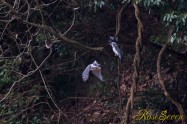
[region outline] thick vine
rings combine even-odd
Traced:
[[[163,46],[159,53],[157,60],[157,72],[159,81],[162,88],[164,92],[165,97],[174,104],[177,108],[181,116],[182,114],[184,118],[182,121],[182,124],[186,124],[185,119],[186,119],[185,117],[185,113],[183,109],[181,104],[177,101],[173,99],[169,92],[168,92],[166,88],[163,80],[161,74],[161,59],[164,52],[170,40],[170,38],[172,34],[172,27],[171,27],[168,33],[168,37],[166,42]]]
[[[130,117],[130,113],[132,112],[134,101],[134,96],[136,92],[136,87],[138,82],[139,76],[138,72],[140,61],[140,47],[142,40],[142,36],[143,26],[141,21],[138,7],[136,3],[133,4],[135,11],[135,16],[137,20],[138,24],[137,25],[138,36],[136,40],[135,47],[136,51],[135,56],[133,62],[133,68],[134,70],[132,78],[133,82],[132,86],[131,87],[130,97],[128,99],[125,112],[124,115],[124,117],[121,122],[123,124],[128,124],[129,122]]]

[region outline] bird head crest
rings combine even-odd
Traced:
[[[118,37],[116,36],[110,36],[108,41],[109,43],[113,42],[117,42],[118,41]]]
[[[97,64],[99,63],[95,60],[92,64],[96,66],[100,66],[100,64]]]

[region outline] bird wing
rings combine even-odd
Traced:
[[[97,68],[92,70],[92,73],[98,78],[102,81],[103,81],[103,78],[101,74],[101,67],[97,67]]]
[[[90,65],[88,65],[85,69],[82,74],[82,78],[85,83],[89,77],[90,67]]]

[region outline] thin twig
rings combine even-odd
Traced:
[[[121,113],[122,107],[122,99],[120,87],[120,58],[118,58],[118,77],[117,84],[119,97],[120,100],[119,113]]]
[[[58,120],[58,124],[59,124],[61,115],[61,113],[67,118],[66,114],[64,114],[55,102],[52,97],[51,94],[50,94],[46,84],[46,82],[40,69],[37,71],[39,71],[42,81],[44,85],[45,89],[49,96],[51,100],[57,109],[58,109],[59,113]],[[33,61],[36,67],[38,67],[37,63],[35,61],[34,57],[31,55]],[[52,48],[50,48],[50,56],[52,52]]]
[[[5,100],[11,92],[16,83],[20,82],[24,79],[30,76],[35,73],[35,72],[39,70],[39,69],[50,56],[52,52],[49,53],[49,54],[42,62],[36,69],[27,73],[27,75],[25,75],[21,78],[13,83],[8,92],[0,101],[1,102]]]
[[[71,26],[62,34],[63,36],[67,34],[67,32],[69,32],[73,26],[75,21],[75,16],[76,18],[75,14],[75,10],[73,10],[73,20]]]

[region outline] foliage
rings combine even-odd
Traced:
[[[14,81],[18,79],[18,75],[13,75],[14,70],[15,71],[18,71],[19,67],[18,68],[19,62],[20,62],[18,58],[14,59],[12,62],[12,60],[8,60],[2,61],[3,65],[2,67],[1,65],[0,72],[0,90],[1,88],[2,87],[6,85],[9,84]]]
[[[186,14],[187,7],[185,6],[187,3],[185,0],[180,1],[174,1],[156,0],[146,0],[142,1],[140,0],[139,3],[143,3],[143,6],[149,10],[150,11],[157,14],[157,16],[162,18],[162,22],[164,23],[166,27],[168,27],[172,25],[175,27],[174,33],[170,41],[172,43],[176,42],[175,41],[179,43],[180,42],[186,41],[187,34],[185,26],[186,28],[187,26],[187,12]],[[185,33],[181,36],[180,34],[182,33],[180,32]]]

